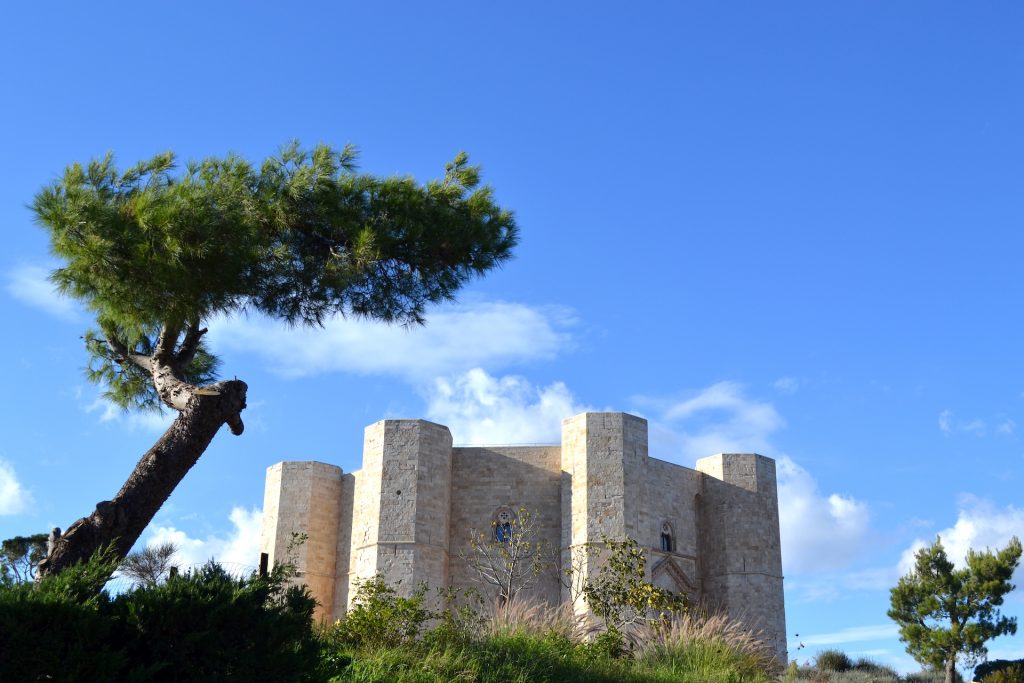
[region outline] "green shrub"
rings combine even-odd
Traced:
[[[1018,660],[998,660],[998,659],[980,663],[974,670],[974,679],[978,681],[986,681],[988,676],[996,672],[1016,665],[1024,667],[1024,659]]]
[[[847,654],[839,650],[830,650],[822,650],[816,657],[816,666],[820,671],[841,672],[847,671],[853,668],[853,663]]]
[[[1007,666],[994,670],[981,679],[982,683],[1024,683],[1024,664],[1019,663],[1008,663]]]
[[[425,623],[431,616],[425,605],[425,596],[428,589],[425,584],[419,585],[410,597],[399,596],[396,590],[386,584],[382,576],[378,573],[375,577],[359,583],[352,607],[342,619],[338,621],[330,632],[330,636],[340,642],[360,646],[392,647],[413,641],[418,637]]]
[[[313,600],[304,589],[287,585],[288,576],[281,571],[264,578],[234,579],[213,563],[197,571],[176,577],[159,586],[139,588],[112,598],[101,589],[116,565],[109,554],[100,553],[91,560],[44,579],[38,584],[0,585],[0,680],[115,681],[159,682],[163,681],[316,680],[331,672],[320,672],[319,646],[312,632]]]
[[[303,588],[287,585],[283,576],[234,578],[212,561],[197,571],[171,578],[158,586],[138,588],[116,597],[112,602],[113,616],[133,667],[152,673],[145,680],[194,681],[223,679],[246,680],[309,680],[319,664],[319,646],[312,632],[312,618],[315,602]]]

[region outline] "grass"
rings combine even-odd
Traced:
[[[488,609],[471,632],[458,637],[448,633],[440,637],[431,633],[398,646],[376,647],[338,644],[340,657],[351,658],[351,663],[332,680],[336,683],[435,683],[453,681],[471,683],[619,683],[771,683],[776,680],[774,664],[759,641],[739,625],[722,617],[680,620],[665,629],[643,628],[633,631],[624,642],[632,644],[621,657],[613,654],[618,648],[607,648],[607,640],[595,639],[596,629],[562,608],[549,609],[537,604],[513,603],[507,606]]]

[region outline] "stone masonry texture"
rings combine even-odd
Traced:
[[[318,603],[317,616],[324,621],[340,618],[352,603],[358,582],[378,574],[406,595],[423,581],[435,587],[482,587],[464,560],[471,533],[491,533],[498,511],[527,509],[536,521],[538,539],[559,550],[565,563],[576,546],[629,536],[647,551],[649,580],[747,623],[773,643],[781,661],[785,661],[786,635],[775,461],[757,454],[719,454],[702,459],[691,469],[648,457],[647,420],[623,413],[585,413],[563,420],[561,445],[541,446],[455,447],[447,427],[421,420],[383,420],[365,428],[362,469],[345,475],[337,466],[316,462],[280,462],[267,469],[261,549],[273,563],[293,561]],[[531,595],[552,604],[569,599],[553,573],[541,576]],[[582,568],[585,576],[596,571],[599,558]],[[672,538],[668,550],[662,545],[664,532]],[[294,543],[295,534],[305,534],[305,542]]]

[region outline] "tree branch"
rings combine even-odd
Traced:
[[[165,322],[161,327],[156,346],[153,356],[154,360],[161,364],[170,364],[174,358],[174,351],[180,331],[180,325],[169,325]]]
[[[189,326],[175,358],[175,365],[180,369],[184,369],[193,359],[198,349],[199,343],[203,335],[208,332],[208,328],[199,328],[198,321],[189,324]]]
[[[104,341],[113,354],[118,357],[123,364],[133,363],[148,372],[152,372],[152,358],[143,354],[134,353],[128,349],[128,347],[116,337],[112,330],[108,329],[103,329],[106,338]]]

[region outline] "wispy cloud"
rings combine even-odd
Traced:
[[[970,549],[981,550],[988,548],[994,549],[1004,547],[1012,536],[1024,539],[1024,509],[1009,505],[999,508],[992,501],[971,495],[965,495],[960,500],[957,521],[953,526],[939,531],[936,535],[940,537],[949,559],[959,566],[963,566],[967,554]],[[914,565],[916,552],[934,540],[934,536],[928,539],[917,538],[902,554],[899,563],[899,571],[901,575],[910,572]]]
[[[588,408],[577,401],[564,383],[557,382],[545,387],[537,387],[521,376],[493,377],[481,369],[477,368],[453,378],[437,378],[429,388],[427,398],[427,418],[449,426],[456,443],[477,444],[554,443],[560,442],[561,420],[584,411]]]
[[[116,424],[124,427],[131,431],[143,431],[155,433],[162,433],[166,431],[177,417],[177,413],[166,409],[160,412],[152,411],[126,411],[100,395],[91,403],[86,404],[81,407],[86,413],[97,414],[100,422],[107,424]]]
[[[254,353],[267,359],[274,370],[287,377],[299,377],[332,372],[347,372],[359,374],[389,374],[416,381],[429,381],[436,377],[464,373],[474,368],[485,367],[491,372],[514,363],[552,358],[573,346],[570,330],[577,322],[571,310],[561,307],[535,307],[510,302],[477,302],[442,308],[430,314],[426,326],[407,328],[375,322],[337,317],[327,321],[323,328],[292,328],[260,316],[215,320],[210,326],[210,337],[216,348]]]
[[[798,639],[806,646],[835,645],[893,639],[898,637],[898,627],[894,624],[885,624],[851,627],[834,632],[802,636]]]
[[[73,321],[79,318],[78,308],[73,301],[60,295],[48,278],[50,268],[37,265],[20,265],[8,272],[6,290],[11,296],[25,304],[63,320]]]
[[[694,459],[721,452],[756,452],[767,454],[776,452],[769,442],[769,436],[785,425],[785,421],[770,402],[748,398],[742,384],[725,380],[705,388],[688,398],[671,402],[641,397],[636,400],[642,406],[652,407],[659,413],[658,420],[669,428],[662,438],[672,435],[677,443],[660,443],[659,448],[670,447],[687,458]]]
[[[184,568],[204,564],[212,558],[230,570],[256,567],[259,562],[259,546],[262,518],[262,510],[255,508],[248,510],[243,507],[234,507],[230,513],[229,518],[233,528],[226,535],[212,534],[202,538],[191,537],[185,532],[173,526],[161,526],[151,527],[147,534],[146,545],[151,546],[171,542],[179,549],[174,557],[179,566]]]
[[[801,379],[793,377],[785,376],[776,380],[772,385],[775,390],[784,395],[790,395],[796,393],[804,382]]]
[[[35,502],[31,493],[19,482],[12,464],[0,458],[0,515],[14,515],[26,513],[32,509]]]
[[[978,437],[985,437],[990,431],[990,424],[994,424],[993,432],[998,435],[1009,436],[1015,432],[1016,424],[1014,420],[1003,415],[994,417],[989,420],[978,418],[968,420],[956,419],[952,410],[946,409],[940,412],[937,423],[939,430],[945,434],[968,434]]]

